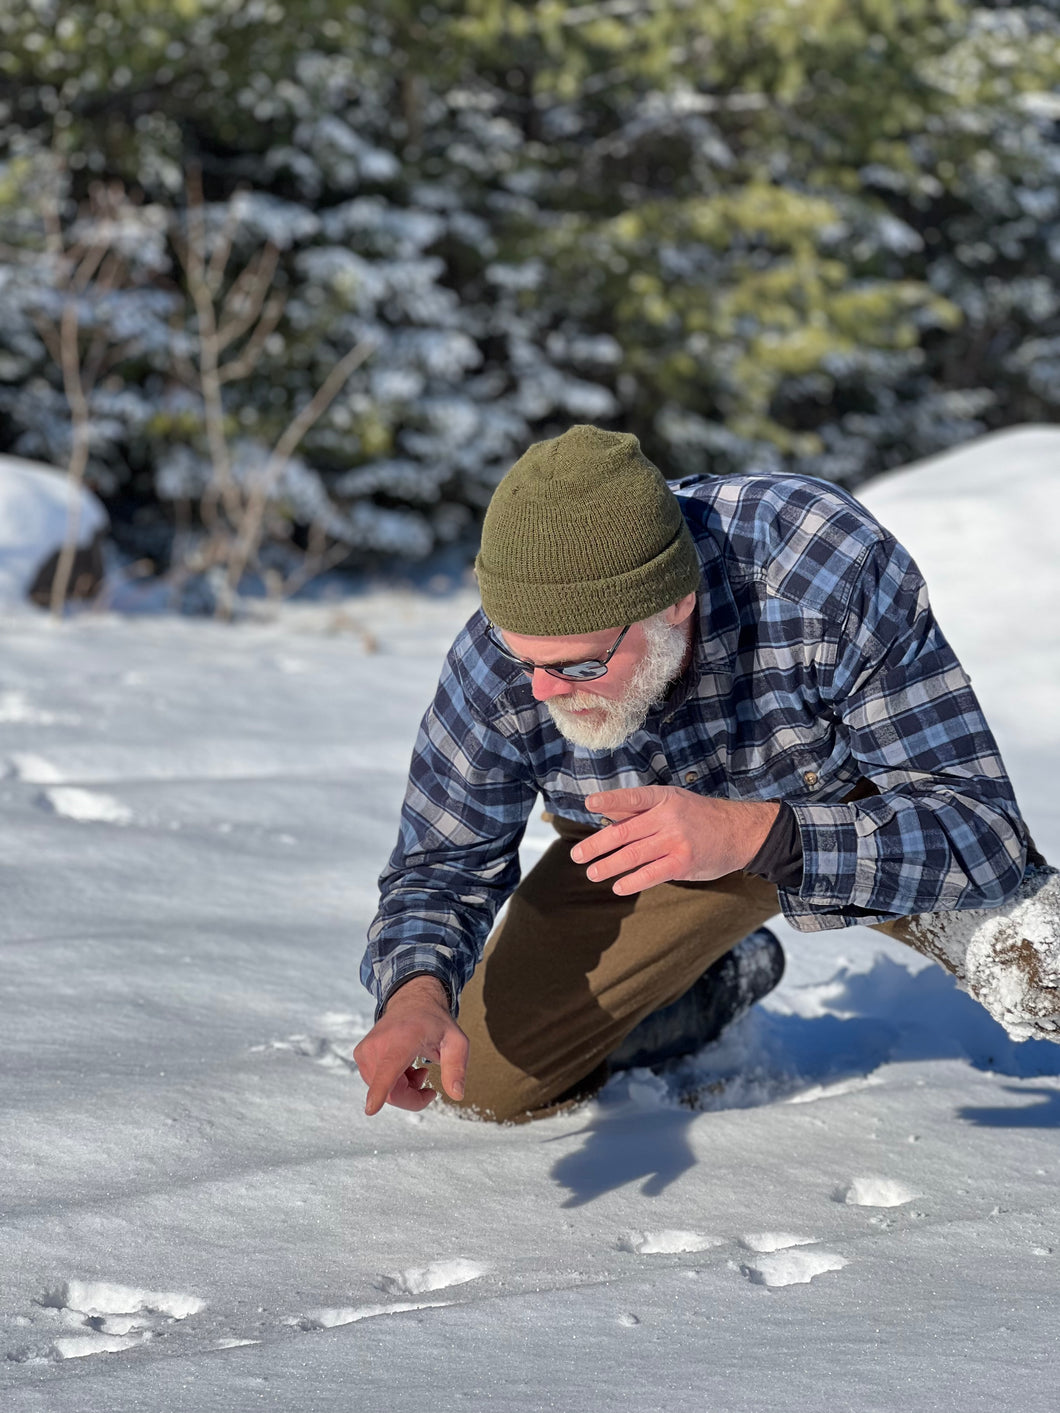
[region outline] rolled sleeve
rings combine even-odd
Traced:
[[[780,890],[782,909],[793,925],[804,930],[889,919],[924,912],[1000,905],[1016,892],[1026,863],[1026,833],[1001,758],[968,679],[934,619],[922,577],[908,554],[891,537],[883,537],[862,564],[836,650],[834,668],[822,675],[822,698],[843,724],[861,772],[881,793],[847,805],[792,802],[802,841],[804,865],[801,887]]]

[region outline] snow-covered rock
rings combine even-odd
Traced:
[[[55,565],[70,528],[70,491],[65,473],[45,464],[0,454],[0,604],[10,606],[31,597],[46,602]],[[78,489],[77,542],[81,554],[71,579],[71,594],[85,574],[96,587],[102,574],[98,543],[108,524],[107,513],[97,497],[85,488]]]

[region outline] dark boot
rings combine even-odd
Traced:
[[[718,1038],[722,1031],[777,986],[784,972],[784,954],[780,942],[768,928],[756,929],[712,965],[679,1000],[646,1016],[607,1060],[612,1071],[656,1065],[693,1053]]]

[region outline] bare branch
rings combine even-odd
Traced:
[[[203,498],[203,516],[206,521],[216,523],[218,503],[222,504],[232,527],[241,522],[242,498],[232,475],[230,455],[225,431],[215,303],[205,264],[205,223],[200,172],[193,168],[187,176],[187,239],[181,253],[188,287],[197,315],[199,352],[199,386],[203,400],[207,441],[214,476]]]
[[[224,223],[205,273],[206,282],[211,292],[215,297],[222,286],[239,221],[239,215],[234,204],[230,202],[227,209]],[[198,197],[202,201],[201,184]]]
[[[62,361],[61,340],[55,326],[38,313],[32,312],[30,316],[38,333],[48,353],[55,363],[60,366]]]
[[[281,296],[269,300],[261,314],[258,324],[238,357],[221,366],[219,373],[222,383],[227,383],[248,376],[255,368],[269,336],[276,328],[284,311],[286,302]]]
[[[278,250],[270,243],[243,269],[226,296],[218,329],[219,353],[246,333],[260,316],[278,263]]]
[[[227,581],[229,592],[234,594],[252,555],[257,553],[266,506],[276,487],[290,457],[309,430],[323,414],[353,373],[374,351],[374,343],[362,339],[335,366],[309,403],[294,417],[277,442],[262,474],[257,480],[249,497],[229,566]]]
[[[321,548],[314,553],[311,542],[310,548],[299,569],[285,579],[282,590],[282,597],[287,598],[291,597],[309,582],[341,563],[350,555],[351,547],[339,541],[326,553]]]

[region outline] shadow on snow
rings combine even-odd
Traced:
[[[977,1069],[1020,1079],[1060,1076],[1060,1045],[1042,1041],[1014,1042],[977,1002],[958,989],[952,977],[933,964],[913,972],[888,956],[878,955],[867,972],[842,968],[830,982],[779,993],[778,1009],[758,1008],[713,1045],[657,1074],[646,1069],[616,1076],[598,1097],[582,1148],[557,1160],[551,1175],[569,1194],[563,1206],[576,1207],[637,1180],[645,1197],[657,1196],[696,1162],[687,1131],[697,1113],[791,1101],[819,1087],[857,1085],[882,1065],[894,1062],[962,1060]],[[960,1108],[957,1117],[981,1127],[1060,1127],[1060,1090],[1005,1086],[1017,1101],[1010,1106]]]

